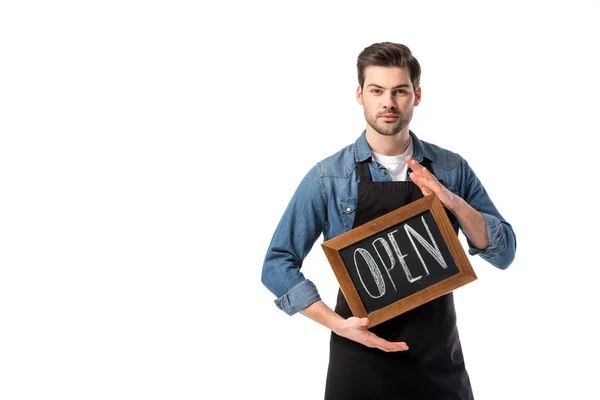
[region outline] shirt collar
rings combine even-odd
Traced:
[[[366,139],[366,130],[364,130],[355,143],[355,159],[356,163],[364,161],[372,157],[371,148],[370,148]],[[412,139],[413,147],[413,158],[419,163],[423,161],[424,154],[423,153],[423,147],[420,141],[417,137],[413,132],[409,130],[409,133]]]

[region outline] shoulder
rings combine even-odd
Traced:
[[[317,166],[319,173],[322,177],[341,178],[348,178],[356,168],[355,153],[355,144],[350,144],[337,152],[325,158],[317,163]]]
[[[444,169],[452,169],[461,167],[464,160],[459,154],[449,150],[441,147],[435,144],[420,140],[420,144],[422,147],[423,155],[428,158],[433,162],[437,164]]]

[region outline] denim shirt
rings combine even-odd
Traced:
[[[274,304],[289,315],[300,311],[320,299],[317,288],[310,280],[306,279],[301,271],[303,261],[321,234],[326,241],[352,229],[358,197],[358,176],[357,163],[370,159],[369,165],[372,181],[391,181],[390,175],[385,167],[373,160],[364,131],[354,143],[316,164],[306,175],[299,185],[279,222],[267,251],[262,270],[262,283],[277,297]],[[443,181],[445,186],[483,215],[488,233],[489,245],[483,250],[475,248],[467,238],[469,255],[478,255],[499,269],[506,269],[513,261],[516,250],[516,239],[512,227],[500,214],[492,202],[481,183],[468,164],[460,155],[420,140],[411,130],[410,134],[413,142],[413,158],[420,163],[424,157],[432,161],[432,167],[437,179]],[[453,227],[457,234],[460,226],[453,217]]]

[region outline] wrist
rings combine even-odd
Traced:
[[[345,319],[340,316],[336,313],[336,314],[331,323],[330,330],[337,334],[342,330]]]
[[[449,192],[451,196],[451,201],[449,205],[447,207],[449,211],[450,211],[456,216],[459,211],[463,206],[466,202],[460,197],[449,191]]]

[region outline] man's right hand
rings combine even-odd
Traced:
[[[392,352],[409,350],[405,342],[390,342],[381,338],[370,331],[366,328],[368,324],[368,318],[349,317],[345,320],[340,322],[339,326],[333,331],[338,335],[359,343],[371,348],[377,348],[386,352]]]
[[[299,312],[300,313],[332,330],[336,334],[364,345],[371,348],[376,348],[386,352],[392,352],[408,350],[408,347],[405,342],[390,342],[379,337],[367,329],[368,322],[368,318],[349,317],[345,319],[333,311],[323,301],[319,300]]]

